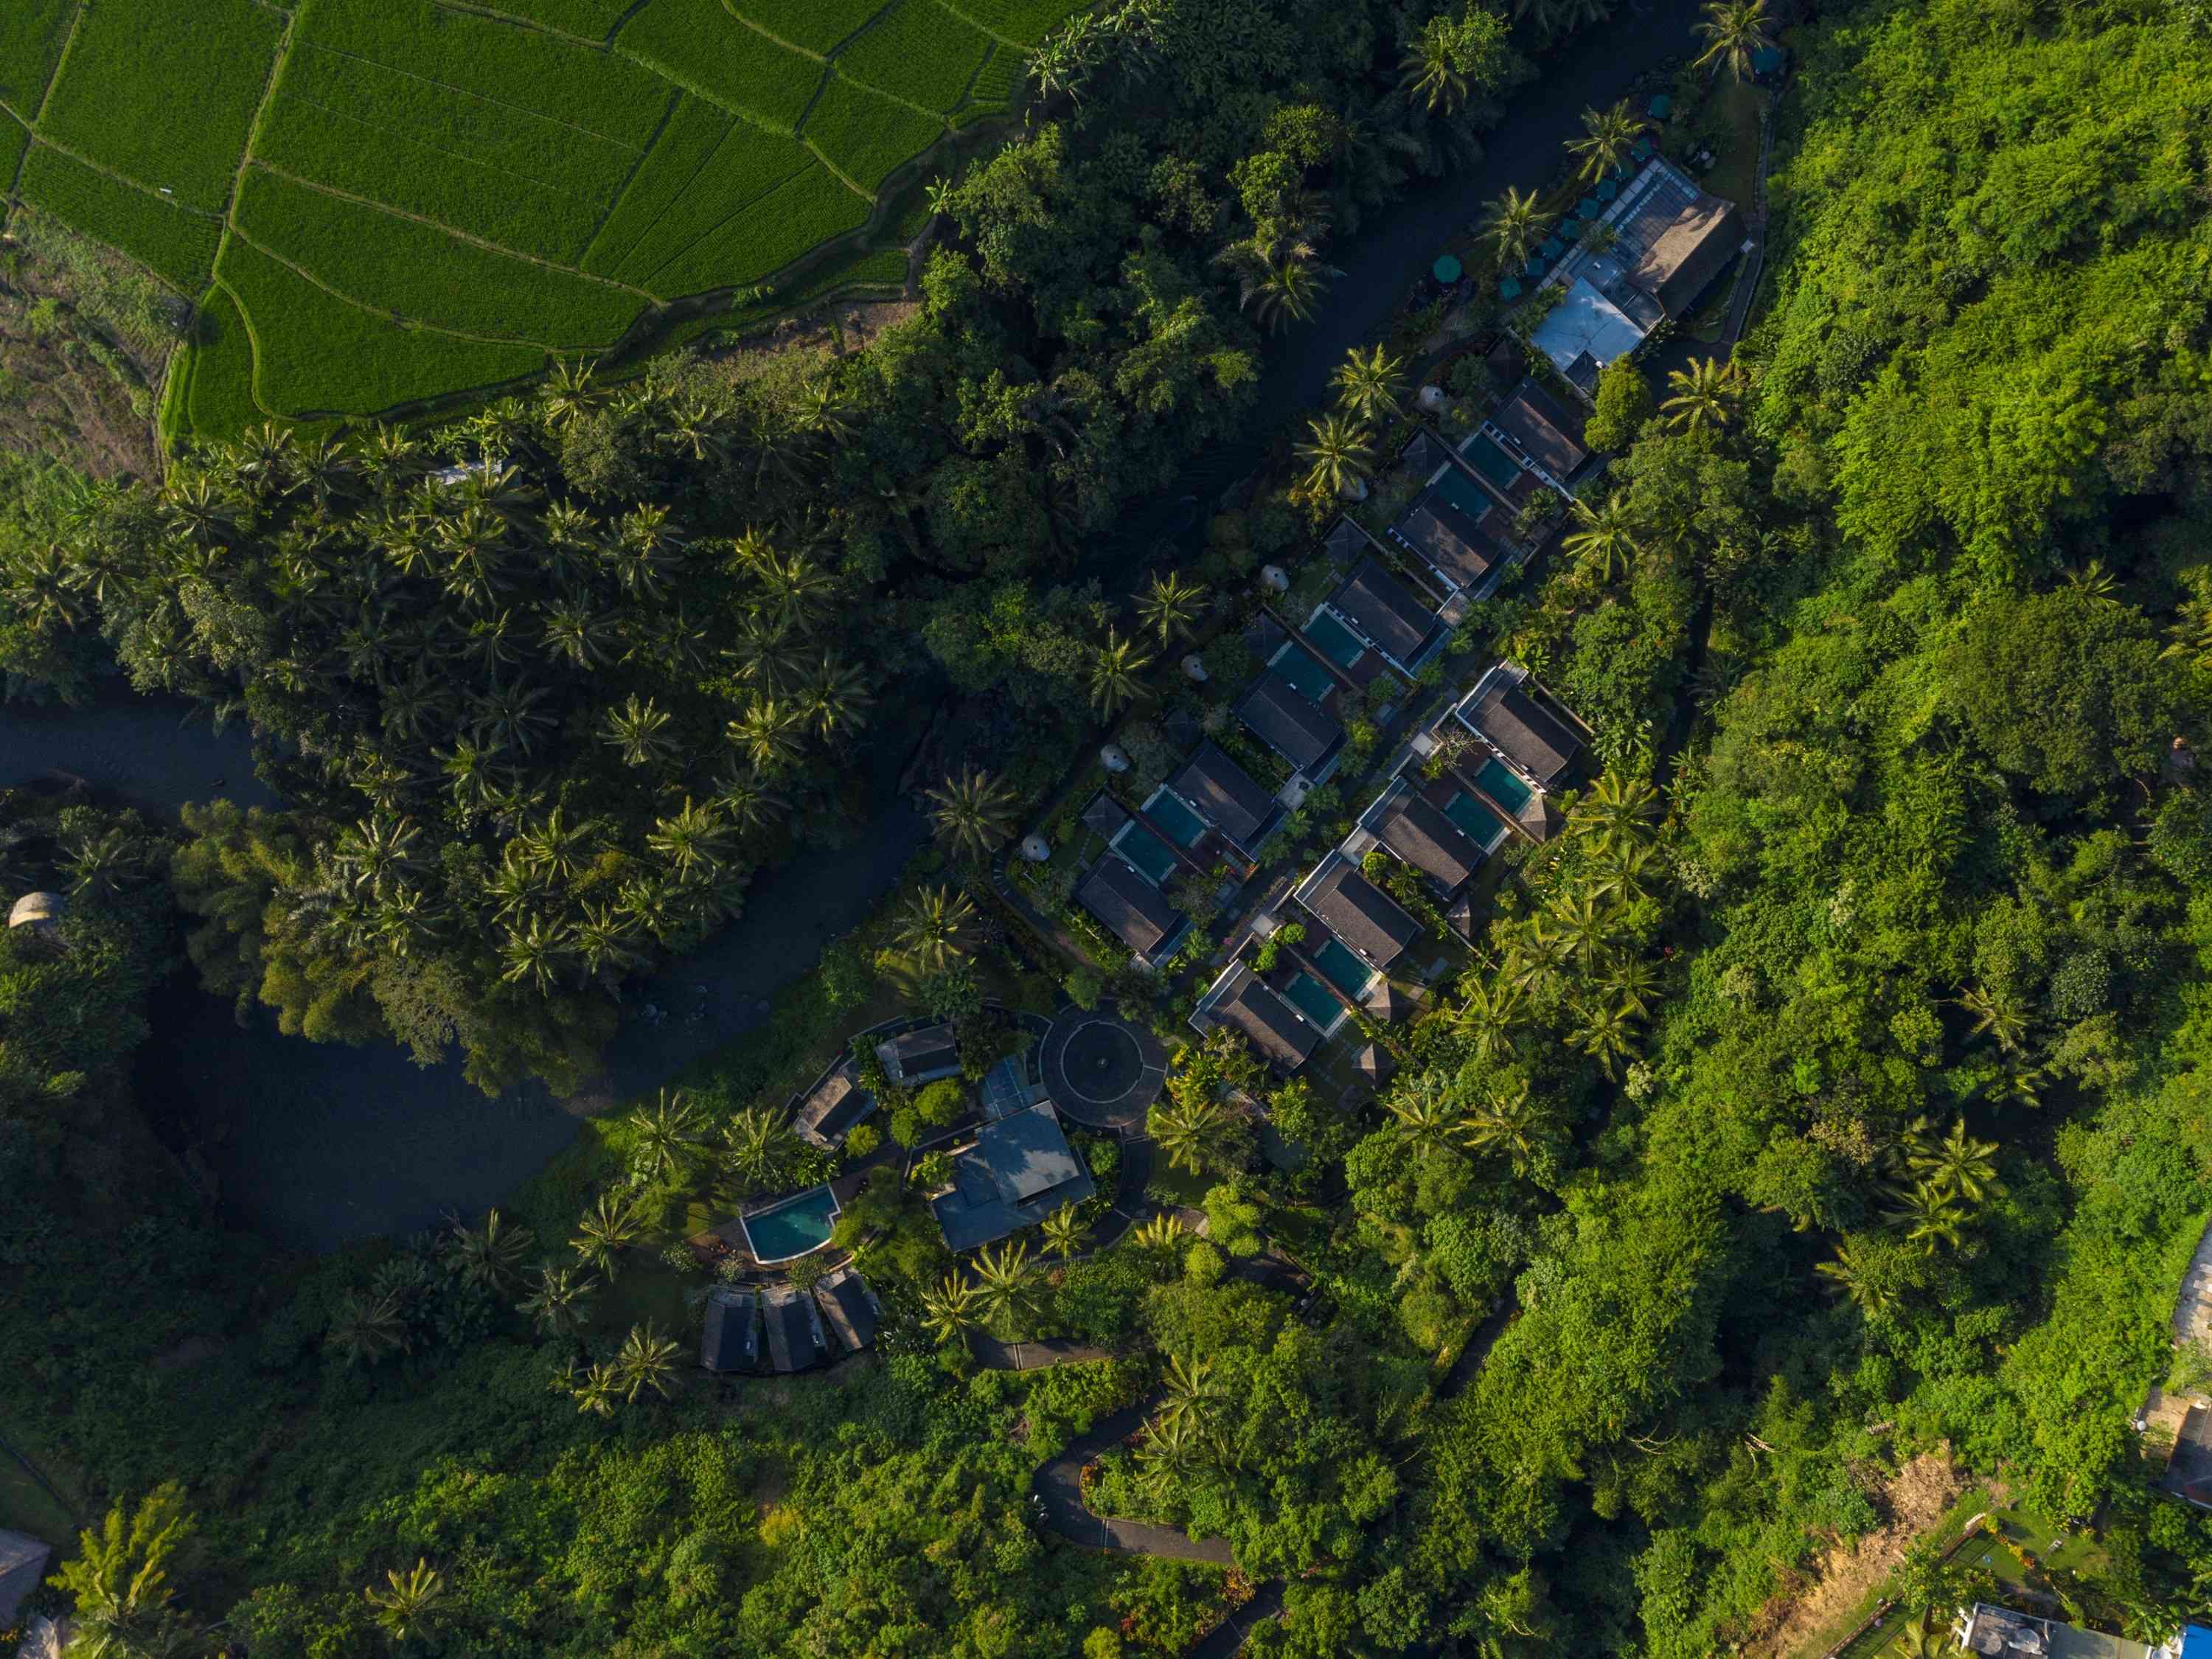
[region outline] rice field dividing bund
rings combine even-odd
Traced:
[[[262,420],[361,416],[532,377],[557,358],[605,351],[672,301],[764,283],[827,242],[848,238],[856,253],[888,179],[957,130],[1007,111],[1019,93],[1026,51],[1085,0],[11,0],[0,16],[0,170],[15,203],[125,252],[203,307],[203,327],[174,368],[164,435],[225,435]]]

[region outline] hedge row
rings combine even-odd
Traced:
[[[26,121],[34,118],[60,52],[72,0],[7,0],[0,7],[0,99]]]
[[[32,206],[51,214],[76,232],[111,246],[135,259],[183,292],[196,297],[204,288],[215,262],[222,232],[219,221],[188,211],[167,199],[105,174],[45,145],[38,143],[23,161],[18,193]]]
[[[716,0],[651,0],[615,37],[617,49],[696,94],[719,103],[777,132],[790,134],[804,114],[824,72],[822,64],[747,27]]]
[[[619,338],[643,307],[637,296],[598,282],[540,266],[460,240],[437,228],[319,191],[257,169],[250,173],[240,198],[234,222],[246,235],[340,295],[387,313],[445,329],[565,349],[604,347]],[[246,301],[258,331],[263,315]]]
[[[620,58],[519,25],[437,6],[429,0],[318,0],[307,16],[313,44],[357,54],[421,80],[497,100],[641,150],[648,144],[666,106],[669,88],[638,66]]]
[[[462,390],[494,386],[539,373],[545,366],[544,354],[531,347],[462,340],[425,329],[405,326],[328,295],[235,237],[226,245],[220,275],[250,320],[255,343],[253,379],[255,402],[289,416],[365,416]]]
[[[696,243],[654,275],[651,286],[656,293],[679,295],[756,283],[788,264],[821,242],[857,228],[867,219],[871,207],[817,164],[791,179]]]
[[[618,269],[620,277],[668,298],[675,292],[655,285],[653,274],[673,262],[695,244],[795,176],[819,164],[799,141],[768,135],[744,123],[732,121],[718,147],[665,213],[637,235]]]
[[[732,10],[744,20],[781,41],[824,57],[885,9],[887,0],[727,0]]]
[[[945,135],[944,124],[837,76],[833,78],[808,116],[803,137],[842,174],[861,189],[873,192],[886,176]]]
[[[838,74],[946,116],[958,106],[994,43],[979,30],[930,0],[900,0],[900,3],[854,40],[836,60]]]
[[[256,157],[283,171],[372,199],[538,258],[568,264],[592,236],[604,206],[599,201],[439,152],[411,138],[331,112],[287,94],[272,100],[256,145]]]
[[[266,87],[283,27],[281,15],[246,0],[100,0],[84,9],[40,127],[41,137],[151,187],[168,187],[184,204],[214,212],[223,211],[254,116]]]

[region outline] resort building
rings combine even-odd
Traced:
[[[50,1546],[33,1535],[0,1529],[0,1628],[13,1628],[23,1602],[39,1588],[52,1553]]]
[[[1482,430],[1505,446],[1522,465],[1561,493],[1569,493],[1569,479],[1590,459],[1583,440],[1583,418],[1567,410],[1532,379],[1524,378],[1504,403],[1487,416]]]
[[[1123,858],[1112,852],[1099,860],[1077,892],[1080,904],[1130,951],[1142,965],[1149,966],[1171,954],[1188,927],[1188,919],[1172,905],[1160,890]]]
[[[793,1129],[804,1140],[820,1148],[831,1149],[840,1144],[849,1129],[872,1112],[876,1103],[872,1094],[860,1085],[856,1062],[848,1057],[827,1073],[799,1103],[793,1116]]]
[[[768,1351],[772,1369],[778,1373],[789,1373],[812,1366],[821,1358],[827,1346],[818,1311],[812,1298],[787,1284],[767,1291],[763,1312]]]
[[[1448,633],[1437,612],[1422,604],[1374,557],[1364,559],[1320,607],[1366,647],[1372,650],[1407,677],[1414,675],[1443,643]]]
[[[1433,487],[1423,494],[1389,530],[1389,536],[1430,571],[1449,591],[1475,591],[1507,560],[1508,548],[1486,527],[1486,520],[1504,513],[1492,503],[1482,501],[1474,515]]]
[[[1310,781],[1322,782],[1333,773],[1346,745],[1346,731],[1333,714],[1272,667],[1260,674],[1233,708],[1242,724]],[[1299,649],[1294,646],[1285,646],[1286,652]]]
[[[1345,565],[1376,550],[1376,544],[1364,527],[1347,515],[1340,518],[1324,538],[1324,546],[1328,557],[1334,563]]]
[[[2186,1626],[2178,1637],[2155,1646],[1984,1603],[1977,1603],[1960,1613],[1952,1634],[1958,1646],[1966,1653],[1992,1659],[2212,1659],[2212,1632],[2195,1625]]]
[[[1424,876],[1440,899],[1450,900],[1463,889],[1491,851],[1508,833],[1504,823],[1485,823],[1486,813],[1471,821],[1488,833],[1486,842],[1478,842],[1458,819],[1414,781],[1401,776],[1362,816],[1359,827],[1388,853]],[[1447,803],[1454,792],[1448,783],[1437,791]]]
[[[1300,1014],[1284,996],[1267,986],[1247,964],[1234,961],[1199,1000],[1189,1023],[1202,1033],[1220,1027],[1235,1031],[1244,1037],[1270,1066],[1285,1077],[1299,1069],[1324,1040],[1325,1030]]]
[[[1248,862],[1256,862],[1260,850],[1284,818],[1285,811],[1274,797],[1211,739],[1203,743],[1167,786],[1167,790],[1186,805]]]
[[[871,1290],[849,1263],[824,1276],[813,1288],[822,1318],[848,1352],[860,1352],[871,1346],[880,1321],[880,1309]]]
[[[1066,1205],[1079,1204],[1093,1195],[1096,1183],[1069,1144],[1054,1108],[1048,1100],[985,1124],[972,1146],[955,1154],[953,1188],[930,1201],[949,1249],[960,1252],[993,1243],[1024,1226],[1035,1224]]]
[[[1387,973],[1422,934],[1420,924],[1364,875],[1341,851],[1332,851],[1294,890],[1293,896],[1336,938],[1376,973]]]
[[[896,1035],[877,1044],[875,1051],[890,1082],[902,1087],[913,1087],[960,1073],[961,1063],[951,1025],[942,1023]]]
[[[759,1358],[757,1298],[752,1289],[717,1286],[708,1291],[705,1308],[700,1357],[701,1366],[711,1372],[752,1371],[757,1368]]]
[[[1452,717],[1529,785],[1546,792],[1554,787],[1583,749],[1587,730],[1572,714],[1542,694],[1527,669],[1503,661],[1492,666],[1453,710]],[[1503,803],[1516,811],[1525,802]],[[1486,766],[1483,773],[1497,777]]]

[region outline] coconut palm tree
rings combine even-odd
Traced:
[[[1399,91],[1411,103],[1423,104],[1431,115],[1451,115],[1465,102],[1468,90],[1468,78],[1453,54],[1447,32],[1432,25],[1425,29],[1400,60]]]
[[[1576,560],[1580,572],[1601,585],[1629,573],[1639,554],[1628,517],[1625,492],[1616,490],[1595,508],[1579,498],[1571,503],[1571,514],[1577,527],[1563,538],[1562,549]]]
[[[1550,218],[1541,211],[1535,192],[1521,192],[1509,186],[1492,204],[1482,234],[1496,246],[1500,264],[1509,271],[1519,268],[1549,229]]]
[[[569,1389],[580,1412],[611,1418],[616,1401],[623,1394],[623,1380],[619,1367],[611,1361],[597,1361],[575,1376]]]
[[[651,1320],[630,1329],[615,1360],[626,1402],[634,1402],[641,1391],[648,1389],[662,1399],[671,1397],[678,1375],[678,1345],[674,1340],[663,1335]]]
[[[1071,1204],[1063,1206],[1046,1217],[1040,1226],[1046,1249],[1057,1256],[1065,1266],[1082,1247],[1088,1230],[1078,1215],[1076,1206]]]
[[[1493,981],[1474,978],[1468,986],[1464,1001],[1449,1014],[1455,1030],[1473,1042],[1478,1054],[1485,1060],[1496,1060],[1510,1048],[1512,1031],[1527,1018],[1528,1012],[1525,990],[1503,976]]]
[[[941,1347],[964,1342],[969,1334],[982,1323],[982,1307],[975,1285],[957,1274],[945,1276],[935,1289],[922,1292],[923,1325]]]
[[[1724,64],[1739,82],[1749,76],[1756,54],[1773,45],[1765,0],[1709,0],[1705,7],[1705,21],[1698,26],[1706,42],[1706,50],[1695,62],[1695,67]]]
[[[1009,839],[1013,828],[1018,801],[1012,791],[987,771],[970,767],[927,793],[933,806],[930,816],[938,836],[957,856],[976,863],[986,860]]]
[[[1644,880],[1658,854],[1651,845],[1630,842],[1607,853],[1601,853],[1589,872],[1589,892],[1595,899],[1617,907],[1630,905],[1640,901],[1648,892]]]
[[[772,775],[793,766],[800,757],[802,735],[810,716],[801,705],[774,696],[756,696],[749,701],[742,715],[728,723],[727,734],[756,771]]]
[[[685,1092],[662,1088],[654,1104],[639,1107],[627,1120],[637,1139],[635,1160],[650,1179],[658,1180],[683,1172],[702,1146],[700,1115]]]
[[[1154,572],[1137,604],[1138,617],[1144,627],[1156,633],[1164,648],[1177,638],[1190,638],[1204,603],[1206,589],[1173,572]]]
[[[1465,1144],[1474,1152],[1505,1156],[1518,1168],[1534,1154],[1548,1127],[1548,1113],[1533,1099],[1528,1085],[1523,1083],[1514,1093],[1497,1095],[1474,1108],[1466,1116],[1462,1133]]]
[[[1110,627],[1104,644],[1098,648],[1093,659],[1091,675],[1091,700],[1103,716],[1109,720],[1126,706],[1150,694],[1141,677],[1154,659],[1131,641],[1123,640]]]
[[[1646,779],[1608,769],[1576,807],[1572,829],[1576,834],[1588,836],[1600,854],[1613,855],[1644,844],[1660,808],[1658,792]]]
[[[532,1231],[524,1224],[507,1223],[495,1207],[489,1212],[481,1225],[474,1228],[457,1224],[446,1246],[446,1257],[462,1279],[497,1294],[511,1290],[520,1277],[522,1259],[536,1242]]]
[[[1968,1137],[1962,1118],[1955,1121],[1944,1139],[1907,1153],[1906,1164],[1911,1173],[1939,1192],[1954,1197],[1966,1205],[1978,1205],[1987,1198],[2002,1193],[2004,1186],[1996,1173],[1994,1158],[1997,1145]]]
[[[536,1269],[532,1293],[517,1305],[517,1311],[529,1316],[535,1328],[550,1338],[573,1337],[582,1328],[597,1285],[595,1279],[569,1266],[544,1265]]]
[[[1294,455],[1309,465],[1304,483],[1310,492],[1324,495],[1364,495],[1366,479],[1373,471],[1375,451],[1366,427],[1340,415],[1331,414],[1310,421],[1310,439],[1294,447]]]
[[[1616,1077],[1616,1064],[1633,1052],[1634,1017],[1626,1007],[1586,1003],[1577,1006],[1577,1024],[1565,1036],[1569,1045],[1583,1051],[1599,1063],[1608,1079]]]
[[[1676,430],[1695,433],[1708,424],[1720,429],[1729,425],[1746,385],[1742,368],[1733,359],[1724,363],[1716,357],[1698,359],[1689,370],[1670,370],[1668,382],[1674,394],[1660,404],[1660,412]]]
[[[1459,1136],[1466,1114],[1454,1094],[1449,1080],[1440,1072],[1428,1069],[1405,1080],[1382,1103],[1401,1127],[1404,1141],[1418,1152],[1430,1152],[1448,1146]]]
[[[598,400],[592,388],[592,369],[580,362],[558,364],[540,389],[540,402],[547,426],[563,434],[588,415]]]
[[[723,1128],[724,1164],[744,1192],[759,1192],[775,1186],[799,1151],[799,1139],[776,1111],[754,1105],[738,1112]]]
[[[1816,1264],[1815,1272],[1827,1280],[1832,1291],[1848,1297],[1866,1318],[1884,1316],[1895,1304],[1895,1293],[1875,1279],[1867,1249],[1846,1238],[1838,1243],[1833,1259]]]
[[[386,1571],[386,1586],[380,1589],[373,1586],[364,1589],[364,1599],[374,1610],[374,1620],[397,1644],[405,1644],[416,1636],[427,1633],[441,1620],[445,1583],[440,1571],[430,1567],[426,1559],[421,1558],[404,1575],[396,1569]]]
[[[1027,1243],[1008,1239],[978,1251],[974,1260],[978,1305],[985,1323],[1002,1338],[1010,1339],[1036,1316],[1037,1292],[1036,1275]]]
[[[525,984],[542,994],[550,994],[559,986],[563,968],[576,953],[573,931],[568,925],[533,913],[516,925],[510,925],[501,937],[499,948],[505,982]]]
[[[1342,272],[1321,262],[1314,245],[1300,234],[1250,238],[1231,246],[1218,258],[1238,270],[1241,308],[1250,310],[1257,321],[1272,331],[1311,319],[1329,279]]]
[[[817,737],[823,739],[854,732],[864,726],[875,699],[866,674],[860,666],[825,649],[801,690],[802,710]]]
[[[1188,1416],[1148,1424],[1146,1437],[1139,1448],[1135,1457],[1146,1485],[1156,1493],[1168,1493],[1186,1484],[1206,1462],[1201,1433],[1195,1421]]]
[[[327,1344],[349,1367],[371,1365],[390,1354],[405,1352],[410,1345],[406,1328],[397,1294],[372,1295],[356,1291],[344,1298],[327,1334]]]
[[[1614,1004],[1635,1018],[1648,1018],[1656,990],[1658,974],[1655,965],[1641,957],[1627,957],[1612,963],[1597,976],[1596,984]]]
[[[1887,1212],[1888,1222],[1909,1241],[1931,1251],[1938,1242],[1956,1248],[1960,1244],[1966,1212],[1957,1195],[1924,1180],[1900,1195],[1896,1204]]]
[[[1229,1391],[1218,1372],[1217,1362],[1210,1357],[1189,1358],[1170,1355],[1164,1368],[1163,1400],[1154,1421],[1164,1425],[1188,1420],[1204,1438],[1218,1438],[1222,1415],[1229,1402]]]
[[[1201,1175],[1212,1164],[1214,1146],[1232,1115],[1225,1103],[1210,1095],[1194,1095],[1154,1106],[1150,1115],[1149,1130],[1155,1143],[1168,1157],[1170,1166]]]
[[[1957,1004],[1974,1017],[1970,1036],[1990,1036],[2000,1049],[2008,1054],[2019,1052],[2027,1033],[2026,1018],[2008,994],[1979,988],[1968,988],[1962,992]]]
[[[1582,116],[1586,136],[1566,145],[1569,153],[1581,157],[1580,179],[1591,184],[1600,180],[1626,160],[1637,138],[1645,131],[1650,122],[1636,111],[1629,100],[1623,99],[1603,111],[1588,107]]]
[[[646,841],[647,848],[664,860],[680,879],[711,873],[720,869],[730,851],[731,832],[714,807],[696,805],[687,794],[678,812],[657,819]]]
[[[1170,1212],[1162,1212],[1155,1214],[1133,1230],[1127,1236],[1127,1242],[1136,1249],[1147,1252],[1176,1251],[1181,1249],[1183,1230],[1180,1219]]]
[[[1349,349],[1346,361],[1333,372],[1332,380],[1340,408],[1364,424],[1380,425],[1397,418],[1402,412],[1402,398],[1406,385],[1402,358],[1391,356],[1379,342],[1364,355],[1358,345]]]
[[[1502,968],[1503,974],[1520,992],[1538,996],[1553,988],[1571,955],[1571,945],[1546,915],[1534,915],[1511,936]]]
[[[1561,896],[1552,907],[1551,915],[1555,920],[1571,959],[1586,970],[1592,967],[1614,934],[1616,920],[1612,911],[1585,889]]]
[[[2212,666],[2212,595],[2193,594],[2184,597],[2177,605],[2175,620],[2168,626],[2170,641],[2161,654],[2167,659],[2183,661],[2201,667]]]
[[[944,886],[926,886],[917,890],[900,913],[894,938],[899,949],[927,969],[942,969],[949,960],[967,955],[967,936],[976,917],[974,905],[964,892]]]

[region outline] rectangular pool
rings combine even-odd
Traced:
[[[1475,782],[1496,801],[1518,815],[1533,798],[1533,792],[1507,767],[1493,757],[1475,775]]]
[[[1321,663],[1295,643],[1287,642],[1268,665],[1306,699],[1318,705],[1324,704],[1339,684]]]
[[[757,1213],[742,1218],[741,1224],[756,1260],[764,1265],[794,1259],[828,1244],[839,1207],[831,1188],[826,1184],[798,1195]]]
[[[1342,668],[1350,669],[1364,653],[1365,647],[1330,612],[1324,609],[1317,611],[1304,629],[1305,639],[1325,656]]]
[[[1111,847],[1156,887],[1161,886],[1178,866],[1174,852],[1158,837],[1133,822],[1117,832]]]
[[[1449,502],[1473,519],[1478,520],[1494,505],[1493,501],[1474,480],[1455,466],[1446,465],[1434,487]]]
[[[1492,851],[1509,832],[1508,826],[1481,802],[1463,793],[1455,792],[1445,809],[1447,815],[1480,846],[1486,852]]]
[[[1308,952],[1322,974],[1346,995],[1357,1000],[1365,993],[1375,976],[1375,971],[1332,934],[1319,948]]]
[[[1284,989],[1283,995],[1326,1036],[1345,1015],[1344,1009],[1325,988],[1306,974],[1301,973],[1293,977]]]
[[[1186,850],[1194,847],[1206,832],[1206,824],[1181,798],[1161,787],[1146,802],[1143,809],[1147,817]]]
[[[1521,467],[1486,435],[1478,431],[1470,434],[1461,445],[1460,453],[1480,473],[1503,489],[1510,491],[1521,475]]]

